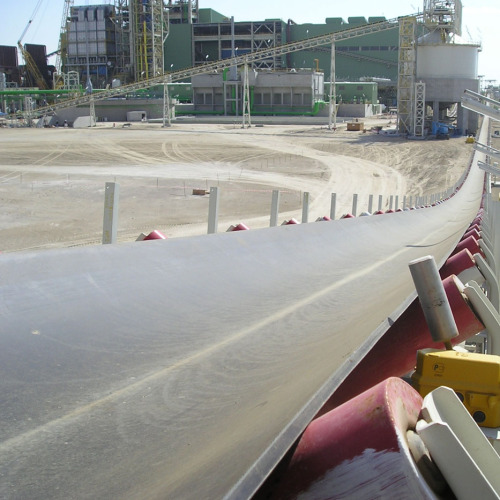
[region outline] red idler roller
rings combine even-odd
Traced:
[[[396,212],[392,209],[390,209],[385,212],[386,213],[394,213]]]
[[[235,226],[229,226],[231,227],[227,230],[230,231],[243,231],[251,229],[243,223],[240,223]]]
[[[373,213],[375,214],[372,215],[381,215],[385,213],[383,210],[379,210]]]
[[[465,270],[476,266],[473,256],[468,249],[464,249],[459,252],[455,254],[448,258],[448,259],[442,267],[439,272],[441,279],[443,279],[454,274],[454,275],[458,275]]]
[[[476,216],[476,217],[471,223],[471,225],[476,225],[474,224],[481,225],[482,221],[482,215],[480,216]]]
[[[398,378],[389,378],[309,424],[290,456],[286,457],[256,496],[256,499],[279,499],[308,498],[319,500],[338,498],[416,498],[425,499],[436,498],[423,476],[418,470],[410,452],[408,441],[419,440],[413,433],[422,405],[422,398],[410,385]],[[447,487],[443,479],[434,482],[443,490]]]
[[[443,349],[443,344],[433,342],[418,298],[417,297],[351,372],[320,411],[318,415],[325,413],[354,397],[375,384],[389,377],[405,375],[415,367],[417,350],[428,348]],[[483,330],[484,326],[474,313],[461,292],[462,283],[453,275],[443,280],[443,284],[457,327],[459,335],[451,340],[454,345],[462,342]]]
[[[331,221],[331,218],[328,216],[324,216],[322,217],[318,217],[316,220],[316,222],[325,221]]]
[[[292,218],[288,220],[286,220],[281,224],[284,225],[290,225],[301,224],[294,218]]]
[[[481,226],[477,224],[473,224],[472,226],[471,224],[467,230],[467,232],[474,229],[478,231],[479,233],[481,230]]]
[[[470,229],[462,236],[461,240],[467,239],[470,236],[474,237],[477,241],[478,240],[482,237],[481,236],[478,230],[474,229]]]
[[[143,240],[144,241],[151,240],[155,240],[162,239],[162,240],[166,239],[166,235],[165,237],[160,231],[154,230],[146,236]]]
[[[467,237],[467,238],[460,241],[451,255],[455,255],[464,249],[468,249],[472,255],[477,253],[484,254],[480,248],[478,241],[472,236]]]
[[[355,216],[353,214],[349,213],[342,215],[341,219],[351,218],[355,218]]]

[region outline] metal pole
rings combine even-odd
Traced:
[[[389,201],[389,210],[392,210],[393,209],[393,205],[394,197],[395,196],[391,195]]]
[[[111,182],[107,182],[105,185],[105,201],[104,206],[103,231],[102,244],[111,244],[116,243],[117,235],[118,218],[119,198],[119,184]]]
[[[210,187],[209,203],[208,226],[208,234],[213,234],[217,233],[218,225],[218,220],[219,198],[219,192],[218,187]]]
[[[303,195],[303,200],[302,219],[302,223],[306,223],[308,222],[309,210],[309,205],[310,193],[308,192],[304,192]]]
[[[418,295],[421,306],[434,342],[443,342],[447,349],[451,349],[451,339],[458,336],[458,331],[448,299],[433,256],[426,256],[409,262],[409,267]]]
[[[357,208],[358,198],[358,194],[353,194],[352,207],[352,215],[356,216],[357,214]]]
[[[381,195],[379,195],[378,202],[378,211],[381,211],[382,209],[383,200],[383,196]]]
[[[168,85],[169,79],[168,79],[164,82],[163,109],[163,127],[171,127],[171,118],[170,99]]]
[[[330,92],[329,99],[330,103],[329,112],[329,130],[336,130],[337,107],[336,102],[336,88],[335,84],[336,78],[335,74],[336,70],[335,65],[335,42],[332,42],[331,47],[331,59],[330,82]]]
[[[270,227],[274,227],[277,226],[278,220],[279,209],[280,197],[280,191],[278,190],[273,190],[272,197],[271,215],[270,220]]]
[[[373,208],[373,196],[371,193],[369,196],[368,206],[368,210],[367,210],[371,215]]]
[[[332,193],[331,195],[331,199],[330,218],[333,220],[335,220],[336,212],[336,193]]]

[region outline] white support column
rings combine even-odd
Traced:
[[[310,193],[308,192],[304,192],[303,195],[302,219],[302,223],[306,223],[308,222],[309,212],[309,207]]]
[[[357,214],[358,195],[359,194],[353,194],[352,207],[352,215],[356,216]]]
[[[373,210],[373,195],[371,194],[369,195],[368,208],[368,212],[371,214]]]
[[[381,211],[382,210],[383,200],[383,196],[381,195],[379,195],[378,202],[378,211]]]
[[[330,216],[331,220],[335,220],[336,214],[336,193],[332,193],[331,195],[331,199]]]
[[[270,227],[274,227],[277,226],[278,222],[279,211],[280,195],[280,191],[278,190],[273,190],[272,197],[271,215],[270,218]]]
[[[218,187],[211,187],[210,190],[208,222],[208,234],[213,234],[217,233],[218,225],[219,196],[219,192]]]
[[[104,206],[103,229],[102,244],[111,244],[116,243],[117,235],[119,201],[119,184],[112,182],[107,182],[105,185],[105,197]]]

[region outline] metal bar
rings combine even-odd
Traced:
[[[488,336],[488,348],[489,354],[500,355],[500,316],[493,306],[487,299],[477,283],[471,281],[464,287],[464,293],[471,303],[474,310],[479,318],[486,328]]]

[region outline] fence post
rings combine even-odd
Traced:
[[[103,229],[102,244],[112,244],[116,243],[117,237],[118,213],[119,203],[119,184],[112,182],[105,182],[105,189],[104,213],[103,222]]]
[[[273,190],[272,195],[271,215],[270,220],[270,227],[274,227],[277,226],[278,220],[279,209],[280,197],[280,191],[278,190]]]
[[[308,192],[304,192],[303,194],[303,198],[302,219],[302,223],[306,223],[308,222],[309,210],[309,205],[310,193]]]
[[[331,220],[335,220],[336,210],[336,193],[332,193],[331,196],[331,201],[330,216]]]
[[[358,198],[358,194],[353,194],[352,209],[352,215],[356,216],[357,214],[357,208]]]
[[[211,187],[210,190],[208,222],[208,234],[214,234],[217,232],[218,224],[219,194],[219,190],[218,187]]]

